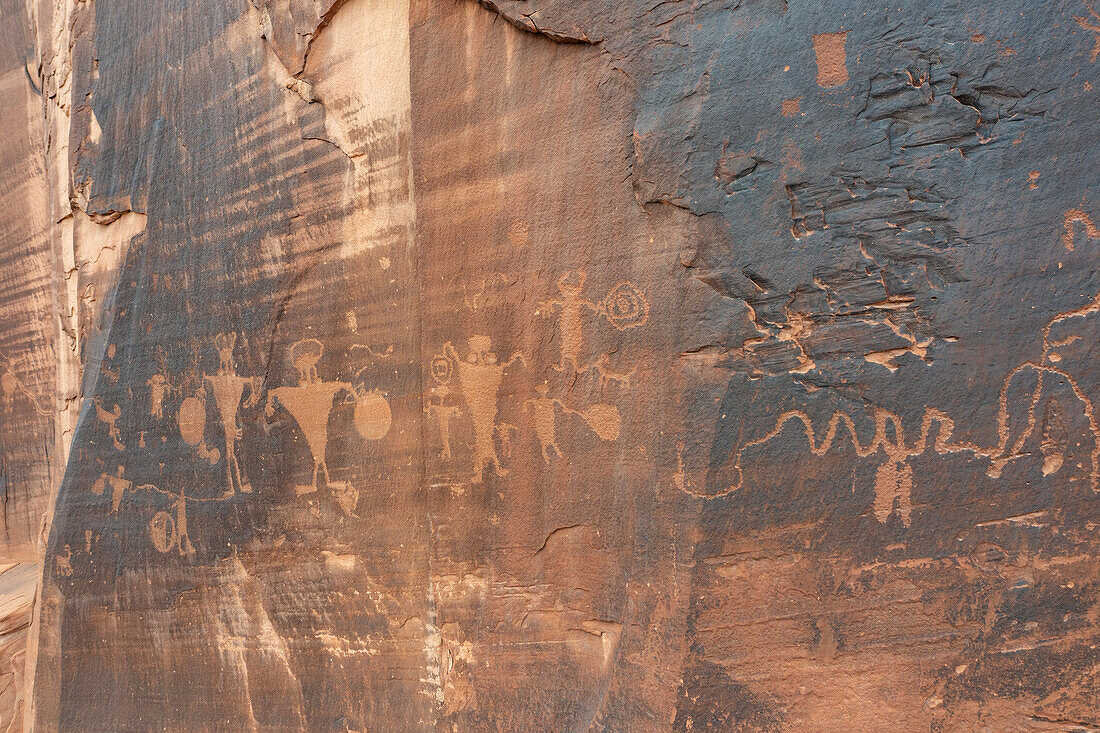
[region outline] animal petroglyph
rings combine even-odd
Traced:
[[[475,440],[473,482],[480,482],[485,468],[491,466],[498,476],[507,475],[507,470],[502,467],[496,449],[494,438],[498,435],[507,441],[506,426],[497,424],[499,398],[498,393],[505,369],[517,361],[527,365],[523,353],[516,352],[507,362],[499,363],[496,354],[491,351],[491,338],[484,335],[476,335],[468,338],[469,352],[465,360],[461,359],[450,341],[444,344],[445,355],[453,361],[457,369],[459,386],[473,422]]]
[[[616,329],[623,330],[643,325],[648,321],[649,307],[645,296],[637,286],[629,282],[621,282],[615,285],[605,298],[599,304],[582,296],[587,277],[585,270],[575,270],[564,273],[556,282],[560,297],[545,301],[539,306],[546,309],[548,314],[558,313],[559,336],[561,356],[560,363],[554,367],[559,371],[566,371],[568,361],[574,371],[578,370],[584,339],[583,324],[585,311],[604,318]]]
[[[97,419],[97,424],[103,424],[107,426],[107,432],[117,450],[125,450],[125,446],[121,440],[121,436],[117,422],[121,415],[121,409],[116,403],[110,411],[103,408],[99,397],[95,397],[94,403]]]
[[[839,431],[846,431],[859,458],[868,458],[882,451],[885,459],[876,476],[875,517],[883,523],[895,510],[908,525],[913,474],[906,460],[924,453],[929,447],[940,456],[965,452],[988,461],[987,475],[998,480],[1007,464],[1029,455],[1023,448],[1039,428],[1044,475],[1051,475],[1060,470],[1065,462],[1063,451],[1066,444],[1065,405],[1050,395],[1052,382],[1066,385],[1068,397],[1076,405],[1088,426],[1082,438],[1089,451],[1088,480],[1093,491],[1100,490],[1100,428],[1093,403],[1070,374],[1058,365],[1062,358],[1059,349],[1074,344],[1080,337],[1072,334],[1060,339],[1052,339],[1051,332],[1054,327],[1071,329],[1077,320],[1100,312],[1100,293],[1086,305],[1054,317],[1043,329],[1040,361],[1026,361],[1013,368],[1005,377],[1000,391],[997,420],[998,440],[992,447],[956,440],[954,436],[955,421],[942,410],[926,408],[916,441],[907,441],[899,415],[881,408],[873,408],[874,432],[869,442],[862,442],[852,416],[839,410],[830,417],[822,436],[815,434],[811,416],[800,410],[788,410],[779,415],[773,427],[767,434],[734,447],[730,458],[736,479],[727,489],[714,494],[689,493],[709,499],[728,495],[743,488],[742,458],[747,450],[768,443],[783,433],[788,423],[801,423],[810,453],[820,457],[830,450]],[[1025,421],[1013,420],[1010,396],[1014,394],[1014,386],[1027,375],[1035,385],[1026,392]],[[928,445],[933,425],[938,425],[935,441]],[[1038,412],[1045,397],[1047,405],[1040,418]]]
[[[605,388],[609,383],[613,382],[622,387],[629,388],[633,376],[637,368],[632,368],[627,372],[615,371],[610,368],[610,354],[604,353],[599,356],[594,364],[589,368],[594,368],[598,374],[599,384],[601,388]]]

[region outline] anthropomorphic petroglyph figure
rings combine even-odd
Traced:
[[[117,422],[121,415],[121,409],[116,403],[110,412],[102,407],[100,397],[95,397],[94,402],[98,423],[106,424],[107,428],[108,436],[112,438],[115,448],[119,450],[125,450],[125,445],[123,444]]]
[[[904,445],[884,442],[883,447],[886,453],[887,459],[876,471],[875,486],[874,515],[878,521],[885,524],[895,509],[906,527],[910,526],[911,506],[911,496],[913,485],[913,470],[906,460],[908,453]]]
[[[170,388],[167,379],[164,374],[158,373],[153,374],[146,383],[150,390],[150,412],[151,416],[158,420],[163,419],[163,405]]]
[[[549,386],[544,383],[534,386],[538,397],[529,399],[524,403],[524,411],[532,411],[536,436],[539,442],[544,462],[549,463],[551,449],[559,459],[563,455],[556,441],[556,410],[559,408],[566,412],[574,412],[558,399],[547,397]]]
[[[526,363],[522,353],[516,352],[505,364],[498,363],[497,355],[491,351],[491,338],[484,335],[475,335],[468,340],[470,350],[465,360],[461,359],[449,341],[444,346],[445,353],[457,366],[460,388],[474,425],[475,448],[473,482],[480,482],[485,468],[491,465],[498,476],[507,475],[507,470],[502,467],[495,447],[494,438],[500,431],[497,419],[499,397],[498,392],[505,369],[516,361]]]
[[[69,545],[65,545],[64,549],[64,553],[58,553],[55,559],[57,575],[65,577],[71,576],[73,572],[71,565],[72,550]]]
[[[437,355],[430,364],[430,375],[436,385],[431,388],[424,410],[436,421],[442,445],[441,459],[448,461],[452,459],[450,440],[450,423],[451,419],[461,414],[461,410],[452,400],[453,391],[450,386],[454,370],[452,359],[442,355]]]
[[[625,388],[629,388],[632,377],[637,369],[632,367],[629,372],[625,372],[615,371],[610,368],[610,355],[603,352],[592,366],[597,372],[599,376],[599,383],[601,388],[605,388],[610,382],[614,382],[618,385]]]
[[[566,362],[570,363],[573,370],[578,370],[580,356],[583,345],[583,316],[585,309],[594,313],[600,313],[600,306],[582,296],[587,275],[583,269],[564,273],[556,282],[561,297],[547,301],[545,305],[551,313],[558,312],[560,348],[560,363],[554,367],[559,371],[567,370]]]
[[[299,377],[299,386],[305,386],[320,382],[316,365],[323,355],[323,345],[317,339],[309,338],[298,341],[291,347],[290,354],[291,361],[297,370]]]
[[[312,479],[310,484],[296,486],[297,495],[302,495],[318,491],[318,476],[323,476],[326,484],[333,490],[347,491],[347,485],[337,486],[330,478],[326,460],[328,433],[328,422],[336,395],[343,391],[356,395],[353,385],[343,382],[324,382],[319,379],[316,365],[323,354],[323,345],[315,339],[305,339],[294,344],[290,351],[290,359],[299,374],[297,386],[283,386],[269,391],[265,411],[268,416],[272,415],[276,404],[282,405],[296,421],[305,438],[313,459]]]
[[[1056,474],[1065,464],[1070,441],[1067,426],[1070,408],[1080,417],[1086,433],[1074,437],[1073,442],[1089,452],[1081,463],[1088,465],[1090,484],[1094,491],[1100,490],[1100,418],[1091,397],[1078,385],[1071,362],[1084,362],[1083,367],[1091,366],[1091,348],[1095,344],[1100,314],[1100,292],[1083,306],[1056,316],[1043,328],[1041,359],[1039,363],[1025,362],[1013,369],[1005,380],[1000,399],[1001,407],[998,421],[1000,436],[999,448],[991,459],[988,475],[997,479],[1008,464],[1029,454],[1024,445],[1035,436],[1044,459],[1042,470],[1044,475]],[[1011,421],[1009,398],[1015,382],[1032,379],[1033,388],[1028,391],[1026,410],[1021,406],[1020,411],[1026,415],[1026,421]],[[1047,405],[1040,412],[1039,408],[1045,400]]]
[[[112,476],[104,472],[92,485],[91,490],[95,495],[103,495],[107,489],[110,489],[112,500],[112,507],[109,514],[116,514],[126,491],[132,488],[132,482],[123,478],[124,466],[117,466],[117,476]]]
[[[238,413],[246,389],[249,394],[243,405],[246,409],[254,405],[259,399],[259,390],[255,378],[240,377],[236,373],[236,362],[232,352],[236,337],[219,334],[215,339],[219,357],[219,369],[216,375],[204,375],[204,384],[209,386],[219,413],[225,436],[226,478],[225,496],[231,496],[237,493],[250,493],[252,489],[247,479],[243,479],[236,455],[236,443],[242,436],[242,430],[238,423]]]
[[[166,553],[176,548],[181,556],[191,555],[196,551],[189,539],[187,529],[186,502],[185,493],[182,489],[174,504],[175,512],[165,511],[157,511],[149,522],[150,538],[155,548],[162,553]]]
[[[218,374],[236,374],[236,365],[234,352],[237,336],[236,332],[220,333],[214,337],[214,344],[218,353],[219,363]]]

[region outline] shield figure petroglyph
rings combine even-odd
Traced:
[[[323,344],[315,339],[304,339],[294,344],[290,351],[290,359],[298,374],[298,385],[275,388],[269,392],[265,409],[267,415],[272,415],[276,404],[281,405],[294,419],[305,438],[313,460],[311,484],[295,486],[298,496],[316,492],[319,488],[318,481],[322,477],[345,514],[353,515],[358,501],[358,492],[349,482],[331,480],[327,464],[328,422],[337,396],[344,391],[354,403],[353,420],[357,430],[364,439],[379,440],[388,433],[392,420],[389,404],[382,392],[368,388],[360,381],[363,370],[357,375],[357,384],[337,381],[321,381],[316,364],[324,354]]]
[[[517,361],[527,365],[523,354],[517,351],[507,362],[499,363],[497,356],[492,350],[490,336],[476,335],[468,339],[469,351],[465,359],[460,358],[458,353],[450,342],[444,344],[444,353],[456,366],[460,390],[473,421],[475,438],[473,482],[478,484],[482,479],[483,471],[491,466],[497,476],[504,476],[509,471],[502,466],[496,449],[495,438],[510,427],[497,423],[499,399],[498,393],[505,369]]]

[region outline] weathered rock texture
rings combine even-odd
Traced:
[[[1100,279],[1099,10],[1089,0],[859,3],[852,0],[0,0],[0,562],[0,729],[7,731],[1100,731]]]

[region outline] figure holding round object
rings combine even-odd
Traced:
[[[150,538],[155,548],[162,553],[167,553],[176,546],[178,536],[175,519],[168,511],[157,511],[149,522]]]

